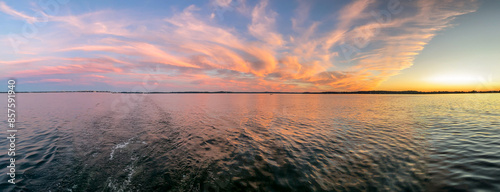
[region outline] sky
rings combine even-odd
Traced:
[[[322,91],[398,90],[439,91],[500,90],[500,0],[448,0],[444,1],[424,0],[259,0],[161,1],[80,1],[72,0],[0,1],[0,80],[5,81],[4,92],[9,79],[16,79],[18,91],[66,91],[89,90],[112,91]]]

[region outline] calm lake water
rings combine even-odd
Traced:
[[[7,183],[8,147],[6,128],[1,131],[0,153],[1,191],[20,189],[24,191],[500,191],[500,94],[398,95],[363,95],[241,94],[155,94],[151,95],[98,93],[22,93],[17,95],[18,130],[16,145],[16,186]],[[6,127],[6,94],[1,94],[2,124]]]

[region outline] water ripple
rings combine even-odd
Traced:
[[[130,110],[125,112],[112,111],[111,103],[121,98],[122,94],[101,94],[80,93],[76,94],[20,94],[20,100],[25,102],[20,107],[18,152],[19,178],[17,186],[0,184],[1,190],[44,191],[270,191],[500,191],[500,120],[500,100],[497,95],[328,95],[203,94],[127,95],[131,97],[142,97],[140,102],[125,106]],[[2,161],[0,166],[5,173],[8,162]],[[7,159],[7,154],[0,154],[3,159]],[[0,150],[7,150],[3,145]]]

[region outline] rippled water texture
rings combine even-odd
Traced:
[[[17,144],[17,183],[15,187],[26,191],[243,191],[500,191],[500,94],[420,95],[352,95],[222,94],[153,94],[67,93],[20,93],[17,99],[19,128]],[[0,145],[1,189],[5,191],[14,189],[14,185],[7,184],[8,141],[4,138]],[[6,125],[6,99],[1,99],[2,124]],[[6,137],[5,127],[1,133],[2,138]]]

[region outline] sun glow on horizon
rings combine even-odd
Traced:
[[[480,77],[478,76],[462,74],[439,74],[441,75],[437,75],[429,77],[425,79],[427,82],[434,83],[442,84],[457,85],[465,85],[478,83],[480,81]]]

